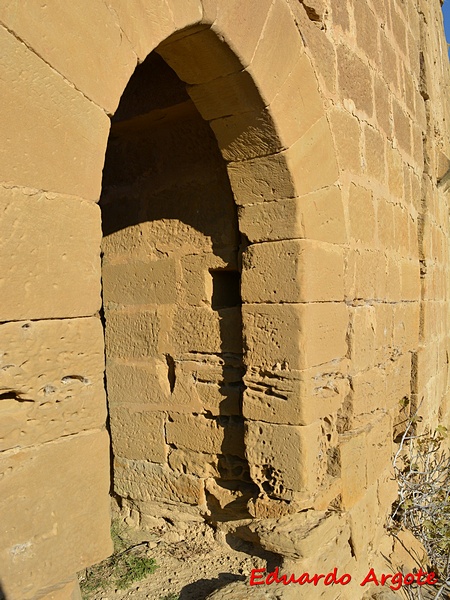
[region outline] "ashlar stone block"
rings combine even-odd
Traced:
[[[81,0],[76,3],[65,3],[53,2],[42,4],[25,0],[18,5],[12,1],[8,0],[0,7],[0,20],[41,57],[47,63],[66,78],[86,96],[102,107],[109,113],[114,112],[124,89],[136,65],[137,60],[130,43],[122,33],[114,13],[100,0]],[[61,24],[65,24],[64,35],[61,35]]]
[[[0,188],[1,227],[3,232],[2,247],[0,254],[0,271],[3,275],[0,284],[1,298],[0,321],[12,320],[54,318],[89,316],[95,314],[101,306],[100,285],[100,254],[101,228],[99,207],[91,202],[76,198],[26,190]]]
[[[76,572],[105,558],[113,551],[110,538],[109,455],[109,439],[106,431],[97,431],[66,437],[53,442],[25,449],[2,453],[0,461],[1,484],[0,505],[3,523],[0,539],[0,574],[3,590],[8,598],[28,600],[35,598],[40,589],[65,581]]]
[[[100,193],[102,168],[110,122],[105,112],[67,82],[53,69],[4,28],[0,26],[0,49],[2,77],[0,87],[3,104],[0,122],[3,142],[0,154],[0,181],[17,186],[27,186],[37,189],[79,196],[91,200],[97,200]]]
[[[0,450],[39,444],[92,429],[103,427],[106,419],[106,404],[103,382],[104,363],[103,334],[100,320],[96,318],[34,321],[5,323],[0,325],[1,350],[0,355],[0,387],[2,415],[0,422]]]
[[[243,255],[242,276],[242,298],[244,302],[255,303],[341,301],[344,297],[343,281],[344,263],[343,251],[338,246],[307,240],[294,240],[255,244],[249,247]]]

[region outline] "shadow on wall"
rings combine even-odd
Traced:
[[[7,598],[0,581],[0,600],[7,600]]]
[[[240,261],[247,242],[239,234],[236,208],[225,165],[210,127],[201,117],[187,94],[185,85],[156,52],[152,54],[136,70],[126,89],[113,120],[104,169],[101,205],[104,240],[103,247],[103,295],[106,326],[107,368],[106,372],[113,452],[125,470],[137,461],[154,463],[154,468],[146,467],[145,479],[151,499],[160,502],[174,500],[151,481],[185,475],[194,486],[204,484],[211,521],[232,520],[249,516],[246,502],[259,491],[251,481],[244,450],[244,424],[242,416],[243,352],[240,285]],[[123,486],[129,475],[114,471],[115,491],[139,504],[139,494]],[[138,421],[154,431],[138,431]],[[196,504],[180,492],[183,503]]]

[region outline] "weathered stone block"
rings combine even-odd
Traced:
[[[88,316],[96,313],[101,306],[100,287],[100,247],[101,233],[99,208],[93,203],[75,198],[15,189],[1,189],[0,194],[1,225],[4,232],[0,257],[0,270],[4,276],[0,281],[2,304],[0,311],[0,321],[12,320]],[[55,222],[55,214],[59,215]]]
[[[106,308],[111,304],[115,307],[120,306],[147,304],[167,304],[174,303],[177,297],[176,282],[176,264],[174,259],[162,259],[148,262],[130,260],[123,263],[104,263],[102,271],[103,292]]]
[[[173,321],[173,327],[171,335],[171,342],[178,351],[186,353],[201,352],[209,353],[232,352],[238,353],[242,352],[242,342],[241,311],[240,307],[222,308],[214,312],[210,307],[181,308],[176,311]]]
[[[309,193],[334,184],[339,174],[335,150],[330,128],[326,117],[322,117],[295,143],[286,152],[287,162],[295,180],[297,194],[301,195]]]
[[[369,67],[352,51],[348,48],[342,45],[337,48],[338,72],[338,79],[340,91],[343,97],[353,101],[357,109],[363,112],[370,117],[373,113],[373,105],[374,103],[372,82]]]
[[[170,393],[170,386],[168,378],[168,364],[163,358],[155,358],[149,363],[148,361],[136,362],[132,364],[115,359],[107,359],[107,378],[108,400],[109,405],[129,403],[143,403],[157,407],[165,404]]]
[[[302,237],[314,240],[318,240],[335,244],[343,244],[348,241],[342,196],[342,191],[337,187],[327,187],[299,198],[298,218],[302,226]]]
[[[106,349],[108,358],[140,358],[157,355],[161,320],[156,310],[135,310],[131,311],[119,310],[110,310],[106,312],[106,329],[105,333]]]
[[[25,449],[3,453],[0,461],[1,483],[0,507],[3,518],[3,525],[0,537],[0,574],[3,590],[8,597],[26,600],[34,598],[39,590],[65,581],[76,572],[105,558],[111,553],[109,505],[109,440],[105,431],[95,431],[90,433],[67,437],[57,441]]]
[[[302,226],[300,219],[300,211],[299,200],[294,197],[283,200],[250,204],[238,207],[239,225],[241,232],[247,236],[250,242],[273,241],[303,237],[304,228]]]
[[[299,427],[248,421],[245,441],[252,480],[259,484],[264,491],[279,498],[292,499],[292,491],[302,491],[313,493],[323,474],[323,455],[320,451],[320,445],[323,434],[319,421],[308,426]]]
[[[230,0],[224,3],[219,0],[202,0],[203,10],[203,20],[212,23],[211,28],[219,36],[225,39],[240,60],[241,64],[245,67],[249,65],[258,44],[272,4],[272,0],[250,0],[244,4],[238,0]],[[240,27],[235,27],[238,22]]]
[[[3,63],[2,68],[1,93],[3,100],[1,120],[2,136],[4,140],[0,157],[0,180],[9,184],[27,186],[38,189],[70,194],[94,200],[99,198],[102,166],[110,123],[106,113],[70,85],[54,70],[16,38],[2,27],[0,31],[0,53]],[[24,161],[24,145],[27,149]]]
[[[5,323],[0,326],[1,350],[0,357],[0,387],[2,414],[0,429],[1,450],[21,446],[30,446],[103,426],[106,418],[106,404],[103,386],[104,357],[102,325],[98,318]]]
[[[222,40],[209,28],[203,28],[192,34],[179,38],[174,41],[170,39],[158,47],[158,52],[184,82],[190,84],[199,84],[208,82],[242,70],[242,66],[238,58],[226,43]]]
[[[344,258],[342,250],[334,245],[307,240],[293,240],[258,244],[250,246],[243,255],[242,276],[242,298],[244,302],[257,303],[335,301],[343,300],[344,295],[343,284]]]
[[[269,105],[288,77],[293,71],[299,56],[303,51],[303,43],[294,21],[287,5],[283,0],[275,0],[269,14],[251,62],[247,69],[252,76],[259,84],[259,90],[265,104]],[[273,52],[274,47],[278,48],[278,52]]]
[[[357,118],[346,111],[338,108],[332,108],[328,114],[333,135],[339,167],[341,171],[349,171],[357,174],[361,173],[361,152],[360,148],[361,128],[360,124]]]
[[[356,2],[354,5],[354,15],[356,27],[356,35],[357,43],[360,48],[369,59],[375,60],[378,55],[378,45],[377,40],[379,28],[376,17],[367,4],[365,3]]]
[[[376,414],[385,409],[386,405],[386,375],[384,371],[377,366],[364,372],[356,374],[351,377],[352,389],[351,399],[352,407],[352,428],[357,428],[365,425],[374,419]]]
[[[245,418],[252,420],[293,425],[308,425],[324,417],[337,412],[349,391],[349,382],[346,375],[347,365],[344,360],[339,363],[324,364],[304,371],[286,371],[282,369],[270,371],[260,371],[252,367],[248,368],[244,379],[245,387],[243,402],[243,414]]]
[[[284,147],[289,147],[305,134],[324,114],[323,100],[319,90],[317,78],[308,56],[304,53],[300,57],[270,105],[270,110],[282,143]]]
[[[247,159],[276,153],[287,147],[281,140],[270,111],[266,108],[254,111],[235,114],[211,121],[210,125],[216,136],[223,158],[227,161],[239,161]]]
[[[220,77],[209,82],[188,87],[189,94],[203,118],[208,121],[229,115],[234,115],[264,108],[264,104],[250,75],[245,71],[240,71],[224,77]]]
[[[218,420],[205,417],[201,415],[173,415],[166,424],[167,442],[179,448],[185,448],[198,452],[228,454],[244,457],[244,431],[243,422],[239,419],[235,421],[231,418],[219,419]]]
[[[136,65],[136,57],[127,38],[123,36],[114,14],[101,1],[82,0],[76,4],[67,4],[53,3],[44,6],[31,2],[23,2],[19,7],[8,1],[3,3],[0,12],[0,20],[12,31],[50,65],[72,83],[79,90],[110,113],[114,112],[124,88]],[[61,23],[71,24],[64,29],[65,35],[61,35]],[[81,38],[86,42],[79,44]]]
[[[375,347],[376,325],[375,310],[373,306],[364,306],[360,307],[353,307],[349,309],[350,322],[349,331],[350,369],[351,374],[373,367],[375,362]]]
[[[140,502],[157,501],[165,501],[170,504],[182,502],[189,505],[205,505],[204,489],[202,480],[190,475],[174,473],[168,467],[144,461],[132,461],[116,457],[114,462],[115,474],[115,491],[124,498],[128,497]]]
[[[384,183],[386,176],[385,153],[385,138],[381,133],[372,127],[368,126],[364,127],[365,149],[365,162],[367,175],[372,179],[382,184]]]
[[[297,193],[285,151],[274,155],[240,162],[233,162],[228,165],[228,174],[237,206],[257,203],[274,201],[283,198],[295,198]]]
[[[376,232],[375,207],[372,192],[367,189],[351,183],[349,191],[348,208],[350,223],[350,228],[351,236],[357,241],[363,242],[365,246],[373,247],[376,242]]]
[[[341,462],[341,473],[343,489],[342,496],[342,500],[344,509],[349,509],[357,503],[365,494],[367,487],[367,461],[366,434],[364,432],[357,434],[344,434],[341,439],[339,447]]]
[[[247,349],[246,356],[249,363],[256,366],[272,368],[276,365],[289,369],[302,369],[339,359],[346,355],[347,350],[346,337],[348,322],[347,307],[342,303],[314,303],[299,305],[243,305],[244,338]]]
[[[371,427],[367,434],[367,480],[369,486],[374,484],[380,475],[392,461],[392,422],[389,414],[385,414],[378,420],[372,423]]]
[[[129,407],[110,405],[110,421],[113,452],[115,456],[132,460],[146,460],[156,463],[165,463],[167,455],[167,447],[165,443],[165,415],[160,413],[139,411]]]

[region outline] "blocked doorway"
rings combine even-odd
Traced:
[[[103,229],[103,297],[106,345],[106,375],[114,465],[113,485],[123,509],[141,527],[156,516],[204,518],[213,522],[248,517],[247,502],[259,490],[251,481],[245,453],[242,402],[244,372],[240,286],[240,264],[246,240],[239,233],[236,208],[224,161],[208,123],[203,120],[186,91],[186,86],[155,51],[135,70],[113,118],[104,170],[101,202]]]

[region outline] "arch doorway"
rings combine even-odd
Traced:
[[[239,233],[236,207],[225,164],[209,124],[200,115],[179,77],[155,51],[135,70],[113,118],[104,169],[101,202],[103,230],[103,298],[106,340],[106,377],[114,464],[113,487],[125,512],[141,527],[155,517],[176,513],[198,515],[214,521],[249,517],[247,503],[259,490],[251,480],[244,447],[244,421],[242,415],[243,377],[244,373],[240,281],[241,262],[247,239]]]

